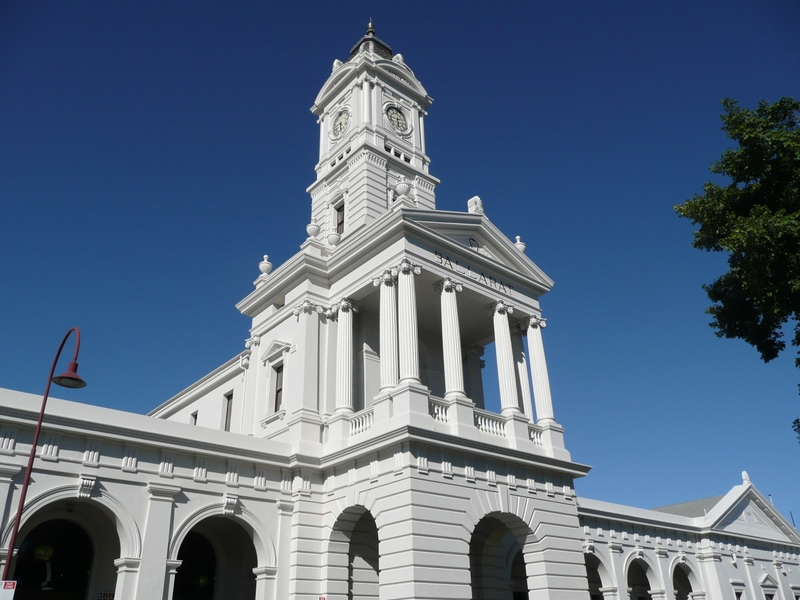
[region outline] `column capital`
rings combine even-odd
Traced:
[[[412,274],[417,275],[421,274],[421,267],[413,263],[405,257],[400,263],[397,268],[398,271],[404,274]]]
[[[464,349],[465,356],[466,355],[472,354],[478,357],[482,357],[485,352],[485,347],[477,344],[473,344],[468,346]]]
[[[454,280],[449,277],[446,277],[436,285],[436,289],[441,293],[448,292],[459,292],[463,291],[463,286],[461,283]]]
[[[491,311],[493,315],[496,314],[504,315],[505,314],[512,314],[514,311],[514,307],[502,300],[499,300],[491,305]]]
[[[322,314],[325,310],[323,306],[314,303],[307,299],[306,299],[294,308],[292,312],[295,316],[299,316],[301,314],[310,314],[315,313]]]
[[[528,319],[528,327],[534,329],[538,328],[542,329],[546,328],[546,320],[540,316],[534,315]]]
[[[342,298],[331,308],[335,308],[335,312],[359,312],[359,307],[357,303],[347,298]]]
[[[391,268],[384,271],[379,275],[373,278],[373,286],[378,286],[382,284],[389,286],[392,286],[396,284],[397,280],[398,268]]]

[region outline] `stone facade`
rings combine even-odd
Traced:
[[[425,148],[424,119],[432,100],[401,57],[375,36],[371,26],[344,63],[337,60],[312,109],[321,124],[317,180],[309,187],[312,221],[298,253],[273,271],[266,256],[253,289],[236,307],[253,321],[244,351],[146,416],[55,400],[50,402],[22,526],[14,576],[23,584],[20,599],[69,587],[75,597],[131,599],[323,599],[620,598],[794,599],[800,592],[800,537],[747,480],[697,514],[695,505],[647,511],[576,498],[572,485],[590,469],[571,460],[552,405],[543,342],[540,298],[553,283],[525,254],[525,244],[511,242],[486,218],[480,198],[470,199],[465,212],[435,210],[435,187]],[[0,553],[5,561],[26,457],[30,450],[40,397],[0,389],[0,497],[5,503]],[[501,413],[485,410],[480,356],[488,349],[496,353]],[[88,578],[68,582],[66,573],[83,569]],[[84,565],[78,540],[92,549]]]

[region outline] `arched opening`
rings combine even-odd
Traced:
[[[651,600],[650,592],[651,588],[650,581],[648,575],[650,568],[642,559],[634,559],[631,563],[628,569],[627,580],[628,592],[630,600]]]
[[[216,554],[211,544],[206,538],[196,531],[190,531],[184,540],[178,554],[178,559],[182,561],[176,573],[173,596],[173,600],[213,600],[216,571]]]
[[[593,554],[586,553],[584,554],[590,598],[592,600],[602,600],[603,596],[601,589],[603,585],[602,579],[600,573],[602,566],[598,557]]]
[[[360,517],[353,528],[350,540],[348,555],[348,600],[362,600],[377,599],[379,595],[379,555],[377,526],[371,514],[366,510]]]
[[[379,541],[377,525],[372,515],[365,507],[359,505],[348,507],[339,515],[331,530],[330,537],[325,553],[326,558],[324,596],[329,600],[358,600],[377,599],[379,595],[380,562]]]
[[[257,556],[253,541],[253,534],[235,520],[227,517],[215,516],[203,520],[192,528],[185,536],[178,551],[178,559],[182,561],[176,572],[173,588],[173,600],[215,600],[230,599],[244,600],[255,597],[256,585],[255,575],[252,570],[257,567]]]
[[[44,522],[33,528],[24,539],[17,554],[13,577],[19,584],[14,598],[25,600],[34,600],[49,598],[63,600],[85,600],[87,594],[93,559],[93,549],[90,537],[82,527],[74,522],[62,519],[55,519]]]
[[[103,509],[91,501],[69,499],[55,502],[40,510],[25,521],[19,535],[20,542],[18,551],[12,562],[12,579],[18,580],[18,588],[15,596],[16,600],[83,600],[96,597],[100,594],[116,592],[117,569],[113,561],[120,557],[120,544],[116,525]]]
[[[675,600],[689,600],[691,594],[694,591],[690,580],[690,575],[691,571],[687,565],[680,563],[676,565],[673,574],[673,587],[675,594]]]
[[[523,551],[519,540],[506,524],[494,517],[485,517],[477,525],[472,535],[469,552],[472,592],[473,600],[520,600],[528,598],[527,576]]]

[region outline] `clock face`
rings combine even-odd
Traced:
[[[386,110],[386,114],[389,121],[393,128],[399,132],[405,132],[407,129],[407,122],[405,116],[398,108],[391,106]]]
[[[344,133],[347,128],[349,121],[349,112],[343,109],[336,117],[331,128],[331,132],[334,137],[338,137]]]

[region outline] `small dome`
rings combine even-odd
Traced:
[[[351,59],[361,52],[363,47],[366,45],[365,51],[370,51],[382,58],[390,60],[394,57],[390,46],[375,36],[375,30],[371,18],[366,33],[351,49],[349,58]]]

